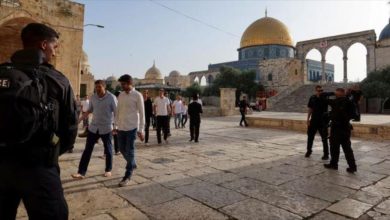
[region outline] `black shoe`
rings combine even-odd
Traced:
[[[337,166],[330,164],[324,164],[324,166],[327,170],[328,169],[338,170],[338,166]]]
[[[198,143],[200,141],[196,140],[195,139],[195,143]]]
[[[324,160],[328,160],[329,158],[329,156],[325,155],[320,159]]]
[[[312,152],[308,151],[307,153],[306,151],[305,157],[308,158],[311,156]]]
[[[357,168],[356,167],[354,168],[347,168],[346,171],[350,173],[354,173],[357,172]]]

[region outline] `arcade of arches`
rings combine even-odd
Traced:
[[[52,64],[60,71],[64,73],[68,78],[76,94],[79,94],[81,79],[82,60],[83,54],[82,50],[83,40],[84,10],[84,5],[67,0],[19,0],[17,1],[0,1],[0,63],[7,61],[14,52],[22,48],[22,43],[20,37],[20,32],[28,23],[35,22],[45,23],[55,29],[60,35],[60,45],[57,52],[57,56]]]

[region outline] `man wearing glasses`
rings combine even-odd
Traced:
[[[307,151],[305,157],[309,157],[312,153],[312,149],[314,138],[318,130],[321,137],[323,145],[323,155],[322,160],[328,160],[329,158],[328,133],[328,124],[329,120],[327,118],[328,107],[326,99],[327,99],[327,92],[325,95],[321,86],[318,84],[315,88],[316,94],[310,97],[308,105],[308,111],[307,122],[308,128],[307,132],[308,136],[307,147]]]

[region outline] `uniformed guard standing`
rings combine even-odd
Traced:
[[[310,97],[308,104],[308,110],[307,123],[308,127],[307,132],[308,137],[307,144],[307,151],[304,157],[309,157],[312,153],[312,148],[314,139],[317,132],[318,131],[321,137],[323,145],[323,155],[322,160],[328,160],[329,158],[328,132],[328,122],[327,118],[328,106],[326,98],[323,94],[323,88],[318,84],[315,88],[316,94]]]
[[[49,63],[56,54],[59,35],[55,30],[43,24],[30,23],[22,31],[21,36],[24,49],[15,53],[11,59],[11,63],[4,64],[5,68],[0,68],[0,78],[8,76],[12,79],[9,88],[0,88],[0,97],[1,101],[0,110],[0,172],[1,176],[0,185],[0,220],[14,220],[20,203],[22,199],[30,219],[49,220],[68,220],[68,208],[64,196],[60,176],[58,156],[72,149],[77,135],[77,112],[75,98],[69,80]]]
[[[351,147],[351,134],[352,126],[349,121],[353,118],[354,112],[354,108],[353,104],[346,96],[345,90],[342,88],[338,88],[335,93],[336,99],[332,100],[328,100],[328,104],[332,107],[331,116],[331,121],[330,148],[331,160],[329,164],[324,164],[324,168],[338,170],[338,165],[340,150],[340,145],[342,146],[348,165],[347,172],[353,173],[357,171],[357,167],[356,165],[353,151]]]

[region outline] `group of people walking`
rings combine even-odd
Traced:
[[[85,177],[95,144],[101,138],[104,148],[104,156],[106,164],[104,176],[109,177],[112,175],[113,153],[112,139],[114,139],[114,148],[116,153],[120,152],[123,156],[127,163],[125,172],[118,186],[124,186],[128,185],[133,172],[137,167],[135,159],[135,142],[137,137],[146,144],[149,142],[149,129],[153,118],[156,122],[156,129],[157,143],[161,144],[163,139],[167,145],[170,134],[170,117],[174,116],[176,129],[185,127],[188,113],[190,120],[190,141],[199,142],[199,132],[202,110],[202,106],[198,101],[198,95],[194,95],[191,103],[187,106],[179,95],[173,103],[167,96],[166,98],[164,89],[159,89],[159,96],[152,101],[147,90],[142,94],[134,89],[132,76],[126,74],[119,78],[122,91],[115,95],[106,90],[104,81],[98,79],[95,83],[95,94],[90,98],[80,102],[83,112],[79,121],[83,121],[87,128],[85,149],[82,154],[77,173],[71,176],[76,179],[82,179]],[[85,123],[89,119],[89,114],[93,114],[91,123]],[[85,106],[88,99],[88,109],[83,109]]]

